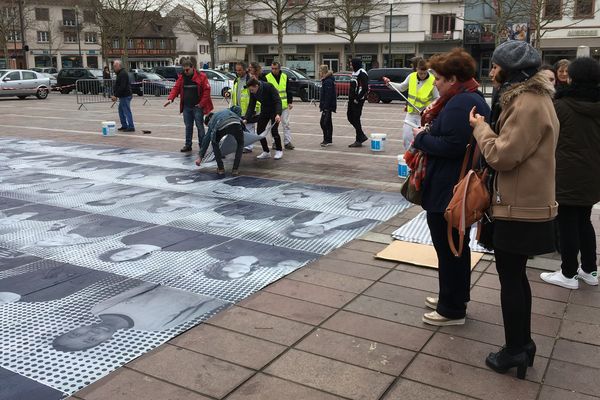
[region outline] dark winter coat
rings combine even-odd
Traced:
[[[479,114],[489,118],[490,110],[481,92],[467,93],[458,93],[446,103],[442,110],[432,123],[428,133],[419,133],[414,140],[414,147],[427,154],[427,165],[423,188],[422,207],[429,212],[444,212],[452,197],[454,187],[458,181],[467,146],[471,139],[473,130],[469,124],[469,114],[472,108],[476,107]]]
[[[556,199],[560,205],[588,206],[593,205],[600,201],[600,89],[595,87],[595,100],[583,90],[573,88],[559,92],[554,103],[556,111],[560,124],[560,130],[556,152]]]
[[[113,92],[115,97],[122,98],[132,96],[132,91],[129,79],[129,75],[123,67],[117,74]]]
[[[267,82],[259,81],[259,88],[256,94],[250,93],[250,99],[245,118],[247,120],[251,120],[254,114],[257,101],[261,103],[261,115],[272,116],[281,115],[282,111],[282,103],[278,91],[274,86]]]
[[[335,80],[332,72],[328,72],[326,76],[321,80],[322,86],[321,85],[320,102],[319,106],[321,111],[325,110],[335,112],[337,107],[336,96]]]
[[[368,91],[368,75],[366,71],[362,68],[352,73],[352,77],[350,82],[349,99],[349,107],[351,102],[356,102],[360,103],[365,101]]]

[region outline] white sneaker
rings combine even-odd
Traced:
[[[283,151],[276,151],[274,157],[275,160],[278,160],[282,158],[283,156]]]
[[[261,154],[257,156],[257,159],[269,159],[271,157],[270,152],[262,152]]]
[[[548,283],[560,286],[569,289],[578,289],[579,283],[576,276],[572,278],[568,278],[563,275],[562,271],[558,270],[560,271],[540,273],[540,278]]]
[[[598,276],[597,275],[597,271],[594,271],[590,273],[588,273],[584,272],[579,266],[577,273],[578,279],[582,280],[589,285],[596,286],[599,284]]]

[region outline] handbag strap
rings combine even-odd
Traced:
[[[480,157],[481,153],[478,145],[473,136],[472,135],[468,144],[467,144],[459,178],[459,182],[463,179],[467,172],[467,166],[470,155],[470,148],[474,145],[475,147],[472,158],[471,169],[475,169]]]

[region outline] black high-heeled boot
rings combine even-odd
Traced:
[[[527,354],[529,363],[528,366],[531,367],[533,366],[536,353],[536,346],[535,342],[532,340],[524,346],[524,350]]]
[[[526,351],[523,351],[517,354],[511,355],[504,346],[499,352],[489,354],[486,359],[486,365],[498,373],[505,373],[510,369],[517,366],[517,377],[520,379],[525,379],[526,372],[529,362]]]

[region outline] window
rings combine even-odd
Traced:
[[[148,49],[153,49],[154,47],[154,40],[152,39],[146,39],[145,42],[145,48]]]
[[[17,42],[21,41],[21,32],[16,30],[12,31],[9,31],[8,37],[8,41],[13,42]]]
[[[63,20],[63,26],[74,26],[76,25],[76,21],[75,10],[65,9],[62,10]]]
[[[432,20],[431,33],[432,39],[441,39],[446,38],[446,33],[454,31],[455,27],[455,21],[456,19],[454,14],[442,14],[440,15],[432,15]]]
[[[270,20],[258,20],[258,19],[253,21],[254,23],[254,33],[257,34],[272,34],[272,21]]]
[[[35,8],[35,17],[37,21],[49,21],[49,9],[47,8]]]
[[[112,48],[116,49],[120,48],[120,40],[117,38],[112,40]]]
[[[333,18],[319,18],[317,23],[318,27],[318,32],[334,32],[335,30],[335,19]]]
[[[92,10],[84,10],[83,13],[83,21],[89,23],[96,23],[96,13]]]
[[[575,4],[574,17],[577,18],[594,18],[594,0],[575,0]]]
[[[128,39],[127,42],[127,48],[130,49],[134,49],[135,47],[134,40],[132,39]]]
[[[64,42],[67,43],[77,43],[77,36],[75,33],[71,32],[64,32]]]
[[[204,53],[208,53],[208,45],[199,45],[199,53],[206,54]]]
[[[286,29],[286,33],[291,34],[301,34],[306,33],[306,23],[305,19],[291,19],[287,21]]]
[[[544,6],[544,19],[560,19],[562,14],[562,0],[546,0]]]
[[[370,25],[370,21],[369,17],[353,17],[355,18],[351,18],[351,22],[352,30],[355,32],[368,32],[369,30]]]
[[[391,24],[392,32],[408,32],[408,15],[392,15],[391,20]],[[385,16],[385,24],[384,28],[385,32],[390,32],[390,16]]]
[[[84,35],[85,40],[85,43],[97,43],[97,33],[95,32],[85,32],[85,37]]]
[[[36,76],[35,72],[29,71],[22,71],[22,79],[25,80],[30,80],[37,79],[37,74]]]
[[[37,41],[40,43],[45,43],[49,42],[49,32],[47,31],[37,31]]]
[[[5,76],[5,78],[10,78],[11,81],[16,81],[21,80],[20,72],[16,71],[14,72],[12,72]]]
[[[231,36],[240,35],[241,33],[241,25],[240,21],[230,21],[229,24],[229,31]]]
[[[160,49],[166,49],[166,41],[164,39],[160,39],[159,44]]]

